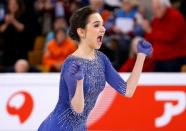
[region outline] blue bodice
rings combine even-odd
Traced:
[[[97,99],[99,95],[103,90],[105,86],[106,81],[114,88],[120,93],[125,96],[126,88],[126,82],[123,80],[112,66],[110,62],[106,56],[102,53],[101,52],[96,50],[96,55],[95,59],[91,60],[86,59],[78,57],[71,55],[66,59],[61,71],[60,84],[59,99],[57,104],[53,112],[47,117],[41,126],[39,130],[40,131],[47,131],[50,129],[57,131],[86,131],[86,123],[88,115],[95,105]],[[76,85],[72,86],[74,87],[69,87],[67,83],[72,82],[65,79],[65,75],[69,73],[68,68],[71,63],[79,63],[83,68],[84,78],[84,82],[83,84],[85,101],[84,112],[80,113],[75,112],[71,106],[70,102],[73,96],[74,96]],[[43,127],[47,125],[48,130],[45,130]]]

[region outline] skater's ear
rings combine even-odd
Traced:
[[[85,30],[81,28],[77,28],[77,33],[81,39],[85,38]]]

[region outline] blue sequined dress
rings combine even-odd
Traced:
[[[108,82],[114,89],[120,93],[120,94],[125,95],[126,89],[127,86],[125,81],[123,80],[112,66],[108,58],[101,52],[96,50],[96,55],[95,59],[91,60],[86,59],[78,57],[71,55],[65,60],[63,67],[61,71],[60,84],[59,99],[57,104],[55,108],[39,127],[38,131],[87,131],[86,126],[87,118],[90,112],[93,108],[95,104],[99,94],[102,92],[105,86],[106,82]],[[70,102],[75,92],[75,87],[77,86],[72,87],[68,87],[68,83],[69,81],[65,79],[66,74],[68,74],[68,68],[71,63],[72,65],[72,62],[76,62],[80,63],[83,67],[84,77],[84,91],[85,103],[84,110],[82,113],[78,113],[74,111],[70,104]]]

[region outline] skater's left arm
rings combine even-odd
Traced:
[[[105,73],[106,81],[115,89],[121,94],[127,97],[132,97],[136,89],[137,84],[139,80],[141,72],[142,72],[143,64],[146,56],[150,55],[152,52],[152,48],[151,44],[144,40],[140,40],[142,41],[139,41],[137,46],[138,52],[137,57],[133,70],[131,74],[125,83],[125,81],[124,81],[118,73],[113,67],[111,63],[107,57],[105,56],[104,55],[105,69]]]

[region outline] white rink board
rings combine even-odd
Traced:
[[[58,99],[60,74],[58,73],[51,73],[49,74],[45,73],[37,74],[32,73],[34,74],[0,74],[0,131],[5,131],[9,130],[14,131],[12,130],[19,131],[35,131],[43,120],[54,108],[56,104]],[[151,73],[143,73],[138,84],[143,85],[186,85],[186,74],[180,73],[166,73],[168,74],[161,73],[157,74]],[[23,104],[25,100],[24,96],[20,95],[16,95],[18,96],[12,98],[9,104],[8,103],[8,101],[12,95],[21,91],[29,93],[33,101],[33,106],[32,111],[28,118],[22,123],[20,121],[17,115],[13,115],[8,112],[7,107],[7,103],[10,107],[15,107],[15,109],[19,109]],[[126,80],[128,78],[129,74],[125,73],[120,75]],[[91,117],[90,116],[89,123],[90,125],[92,121],[97,118]],[[110,92],[114,93],[116,92],[111,89],[109,89]],[[103,97],[99,97],[100,100]],[[99,107],[95,107],[98,108],[99,111]]]

